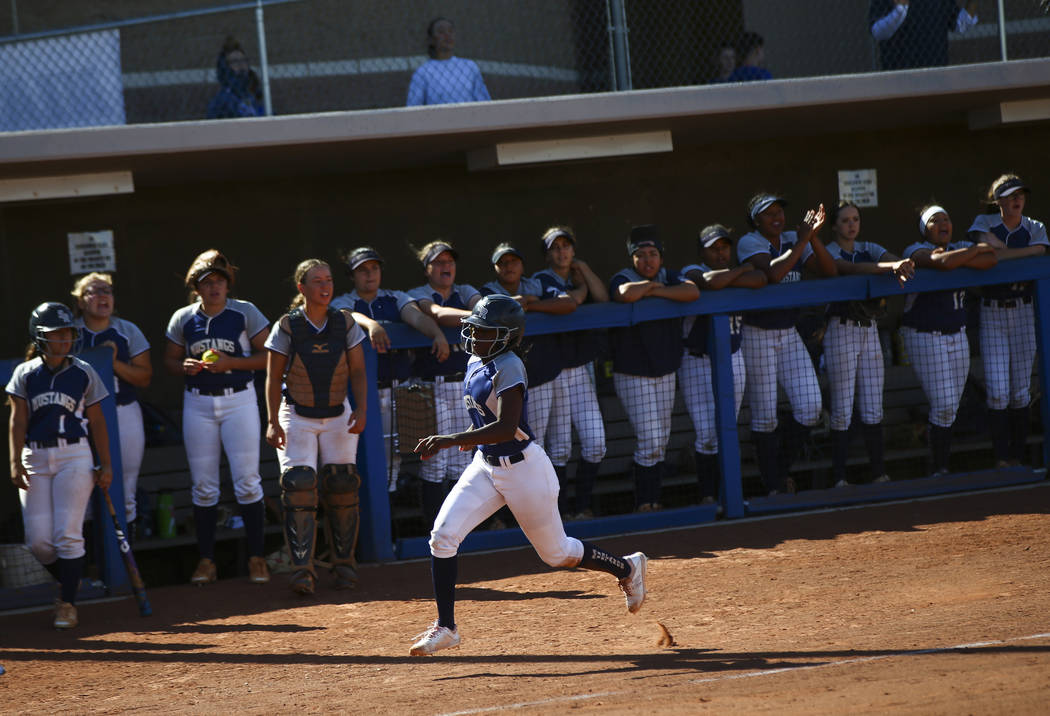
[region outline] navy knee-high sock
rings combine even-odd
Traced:
[[[42,565],[52,576],[57,582],[61,582],[61,574],[59,568],[59,561],[57,560],[49,564]]]
[[[193,512],[199,552],[201,558],[214,559],[214,551],[218,506],[203,507],[194,505]]]
[[[580,568],[606,572],[620,579],[630,576],[631,566],[625,559],[615,556],[588,542],[583,542],[584,553],[579,564]]]
[[[261,499],[253,503],[240,505],[240,511],[245,525],[247,550],[249,556],[264,556],[264,532],[265,512],[264,503]]]
[[[438,611],[438,626],[455,629],[454,609],[455,605],[455,591],[458,569],[458,557],[441,558],[432,555],[432,576],[435,599]]]
[[[62,601],[74,604],[76,599],[76,595],[82,572],[82,558],[68,559],[59,558],[57,561],[57,570],[59,575],[61,598]]]

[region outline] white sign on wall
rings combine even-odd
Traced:
[[[878,207],[877,180],[877,171],[873,169],[862,169],[858,170],[838,170],[839,201],[851,201],[859,207]]]
[[[105,272],[112,272],[116,270],[115,253],[112,229],[92,232],[68,233],[68,240],[71,275],[86,274],[94,271]]]

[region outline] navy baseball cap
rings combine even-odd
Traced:
[[[633,256],[639,249],[647,247],[655,247],[662,255],[663,251],[663,246],[659,236],[658,228],[655,224],[643,225],[632,227],[627,244],[628,252],[629,256]]]
[[[571,231],[564,227],[553,227],[546,231],[541,240],[544,247],[544,251],[549,251],[551,247],[557,238],[562,237],[566,238],[569,242],[575,245],[575,239]]]
[[[759,213],[764,211],[774,204],[779,203],[783,206],[787,206],[787,202],[783,197],[768,193],[762,193],[753,197],[749,203],[748,212],[752,224]]]
[[[425,267],[430,265],[441,253],[448,252],[452,254],[453,259],[458,261],[459,253],[450,245],[443,242],[439,242],[434,244],[427,253],[422,262]]]
[[[384,261],[377,251],[370,247],[364,247],[353,250],[347,258],[347,264],[352,271],[367,261],[378,261],[381,265]]]
[[[509,243],[502,243],[496,247],[491,257],[491,264],[496,265],[502,256],[509,254],[516,256],[523,261],[525,261],[523,255]]]
[[[994,199],[997,200],[1013,194],[1018,191],[1022,191],[1029,192],[1029,189],[1020,178],[1014,178],[1006,181],[995,188],[993,195]]]
[[[702,248],[706,248],[710,247],[722,239],[732,240],[727,228],[719,224],[708,226],[702,229],[698,237],[698,242]]]

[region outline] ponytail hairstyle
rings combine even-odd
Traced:
[[[76,281],[71,292],[71,296],[75,299],[73,302],[72,308],[74,315],[78,317],[82,315],[81,303],[84,299],[84,293],[87,286],[94,282],[99,281],[106,283],[112,288],[113,282],[111,274],[98,272],[91,272]]]
[[[209,249],[196,257],[187,272],[185,279],[185,285],[189,290],[189,298],[190,302],[196,301],[198,294],[196,288],[198,281],[209,273],[219,273],[225,277],[231,293],[235,282],[235,276],[238,268],[231,263],[226,256],[216,249]]]
[[[325,267],[331,270],[330,264],[320,259],[312,258],[300,262],[296,268],[293,277],[296,287],[303,283],[308,273],[313,269],[320,266]],[[305,297],[299,290],[289,306],[289,312],[305,305]]]
[[[1028,195],[1029,190],[1018,175],[1011,173],[1006,173],[997,178],[991,185],[984,200],[985,204],[985,213],[990,214],[996,214],[1000,213],[1000,209],[997,196],[1000,191],[1004,190],[1004,185],[1009,184],[1019,187],[1013,191],[1023,191]]]

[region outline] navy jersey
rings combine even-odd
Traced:
[[[40,356],[17,365],[6,388],[6,392],[25,400],[28,408],[27,443],[59,439],[76,440],[87,437],[87,421],[84,415],[85,408],[104,400],[108,393],[96,371],[86,362],[74,356],[64,361],[56,372],[52,372]]]
[[[683,319],[683,332],[685,349],[693,356],[705,356],[708,352],[708,335],[710,328],[710,315],[698,315],[696,316],[688,316]],[[729,315],[731,353],[735,353],[740,349],[742,341],[742,316],[738,314]],[[704,264],[693,264],[683,268],[680,273],[687,276],[694,271],[703,274],[714,270]]]
[[[330,307],[334,309],[347,309],[359,313],[379,322],[403,323],[401,312],[408,304],[414,303],[414,299],[404,292],[393,290],[379,289],[371,302],[367,302],[359,296],[355,290],[337,297],[331,301]],[[412,350],[390,350],[385,354],[377,354],[377,380],[382,384],[393,380],[404,381],[411,377],[413,357]]]
[[[117,317],[112,317],[107,328],[97,333],[85,328],[83,317],[79,317],[74,321],[82,337],[82,348],[86,349],[110,343],[116,345],[116,359],[126,363],[136,356],[148,350],[150,346],[140,329],[132,323]],[[123,381],[114,373],[115,400],[117,405],[129,405],[138,399],[137,387]]]
[[[956,332],[966,324],[965,288],[937,291],[907,295],[902,320],[902,325],[921,331]],[[925,249],[931,251],[939,247],[934,243],[925,241],[910,245],[904,250],[903,258],[911,258],[917,251]],[[974,246],[969,240],[949,243],[944,249],[948,251]]]
[[[464,400],[474,428],[478,429],[497,421],[498,398],[502,393],[517,386],[523,387],[523,403],[517,431],[513,440],[500,443],[478,446],[484,454],[500,457],[513,455],[522,451],[535,438],[527,423],[528,383],[524,365],[520,358],[513,352],[505,352],[486,362],[475,356],[471,356],[467,368],[464,384]]]
[[[166,333],[167,339],[183,347],[187,357],[199,360],[205,351],[211,349],[236,357],[249,357],[253,351],[251,341],[255,336],[269,328],[269,322],[251,302],[228,298],[225,309],[215,316],[209,316],[204,313],[199,301],[184,307],[175,312],[169,322]],[[253,372],[248,370],[231,370],[221,374],[214,374],[203,370],[194,376],[187,375],[185,379],[187,388],[224,388],[243,389],[252,381]]]
[[[865,263],[878,263],[887,252],[882,246],[872,242],[854,241],[854,252],[847,252],[836,242],[829,243],[826,248],[833,259],[846,261],[854,264]],[[842,317],[848,316],[850,302],[837,302],[829,305],[827,312],[829,316]]]
[[[614,371],[622,374],[652,377],[659,377],[676,371],[680,366],[682,354],[682,320],[678,318],[644,321],[630,327],[610,329],[610,337]],[[646,280],[631,268],[615,273],[610,283],[610,293],[615,295],[619,285]],[[683,281],[678,271],[663,266],[653,280],[669,286],[679,285]]]
[[[1045,225],[1039,221],[1023,216],[1018,227],[1011,232],[1005,225],[1000,214],[984,214],[977,217],[969,230],[970,239],[977,239],[981,233],[992,233],[1009,248],[1023,248],[1035,245],[1050,246]],[[997,300],[1007,300],[1020,297],[1029,297],[1033,295],[1033,282],[1016,282],[1009,284],[1001,284],[984,287],[983,293],[986,297]]]
[[[416,375],[425,380],[432,380],[436,376],[446,376],[465,371],[469,355],[463,351],[460,343],[454,341],[450,346],[450,354],[444,362],[439,362],[429,349],[416,350]],[[429,300],[437,305],[469,311],[468,305],[470,300],[480,292],[471,286],[463,284],[455,284],[447,299],[428,285],[418,287],[407,292],[415,300]]]
[[[605,351],[607,341],[604,330],[582,330],[559,334],[562,363],[562,368],[573,368],[588,364],[599,358]],[[534,274],[533,278],[539,281],[543,289],[542,298],[550,298],[568,294],[569,290],[577,288],[569,278],[563,279],[551,269],[545,269]],[[584,304],[592,302],[589,293]]]
[[[737,245],[738,262],[744,263],[756,255],[767,253],[771,261],[791,251],[798,241],[797,232],[791,231],[781,232],[779,249],[755,230],[741,237]],[[782,329],[794,327],[800,312],[798,308],[778,309],[747,313],[744,317],[744,324],[766,329]],[[813,254],[811,245],[807,244],[795,266],[781,279],[780,284],[802,281],[802,268]]]
[[[562,367],[561,358],[561,337],[557,334],[546,334],[524,339],[522,344],[529,385],[535,387],[551,381],[559,375]],[[508,291],[497,281],[490,282],[481,287],[480,292],[483,296],[496,294],[509,295],[528,295],[547,298],[543,294],[544,290],[538,279],[522,278],[515,292]]]

